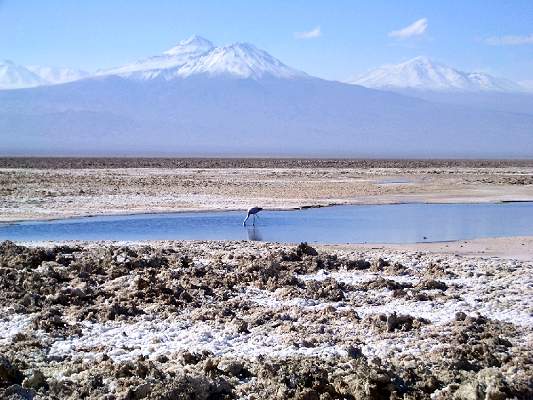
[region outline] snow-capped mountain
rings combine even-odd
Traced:
[[[440,63],[435,62],[426,57],[420,56],[399,64],[382,66],[363,75],[350,82],[351,83],[371,88],[388,89],[412,89],[432,91],[461,91],[470,92],[483,91],[506,92],[522,91],[521,86],[509,80],[495,77],[482,72],[464,72]]]
[[[228,46],[216,47],[208,40],[198,36],[193,36],[161,54],[120,67],[107,70],[99,71],[98,75],[116,75],[129,78],[146,79],[162,78],[167,80],[178,78],[185,78],[196,75],[202,75],[214,77],[225,76],[246,79],[259,79],[264,77],[289,78],[308,77],[305,73],[289,67],[266,52],[248,43],[236,43]]]
[[[0,89],[26,88],[44,85],[51,85],[71,82],[81,79],[91,77],[118,76],[124,78],[147,80],[158,78],[166,80],[202,75],[212,77],[228,77],[244,79],[258,79],[267,77],[288,79],[309,77],[305,73],[289,67],[263,50],[247,43],[237,43],[226,46],[216,47],[208,40],[196,35],[180,42],[175,46],[159,55],[154,56],[115,68],[101,70],[92,75],[84,71],[74,69],[36,66],[21,66],[8,61],[0,62]]]
[[[96,75],[117,75],[125,77],[153,78],[160,75],[164,71],[170,69],[178,69],[187,63],[196,59],[205,54],[215,47],[210,41],[199,36],[195,35],[186,40],[181,41],[174,47],[164,52],[163,54],[154,56],[115,68],[98,71]]]
[[[0,89],[15,89],[33,87],[47,83],[41,77],[24,66],[18,65],[9,60],[0,61]]]
[[[29,70],[40,77],[46,84],[57,84],[75,81],[90,76],[88,72],[82,70],[70,68],[60,67],[49,67],[37,66],[33,65],[25,67]]]
[[[305,73],[294,69],[286,65],[266,52],[248,43],[237,43],[230,45],[216,48],[193,62],[185,64],[180,70],[179,74],[184,77],[199,74],[204,74],[212,76],[216,76],[227,75],[242,78],[250,78],[257,79],[265,77],[272,77],[288,79],[307,77]]]
[[[180,41],[176,46],[164,52],[164,55],[169,56],[179,56],[189,54],[192,56],[196,55],[200,55],[209,51],[215,47],[212,42],[198,35],[194,35],[189,38],[185,40]]]
[[[200,37],[192,37],[162,54],[72,82],[17,90],[0,90],[0,121],[1,151],[6,154],[169,155],[269,155],[391,157],[532,157],[531,134],[533,130],[533,96],[504,92],[469,92],[405,90],[376,90],[360,86],[311,77],[286,65],[253,45],[240,43],[219,47]],[[424,67],[430,60],[418,60],[427,77],[413,76],[415,82],[440,82],[438,88],[451,81],[457,87],[472,84],[487,86],[491,82],[479,75],[461,73],[441,67]]]
[[[88,77],[89,73],[79,70],[68,68],[45,67],[39,66],[26,66],[18,65],[13,62],[8,60],[0,61],[0,90],[28,88],[45,85],[59,84],[73,81]]]

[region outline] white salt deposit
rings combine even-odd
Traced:
[[[485,261],[480,265],[468,265],[462,259],[447,260],[457,278],[434,278],[448,285],[448,290],[423,290],[430,300],[419,300],[412,296],[411,289],[405,289],[407,296],[393,297],[393,291],[386,289],[355,290],[345,293],[346,300],[337,302],[293,296],[284,288],[271,291],[248,287],[238,296],[237,300],[250,303],[260,310],[281,310],[291,317],[291,322],[250,327],[247,333],[238,332],[234,326],[215,321],[192,321],[187,315],[165,320],[150,314],[150,307],[145,308],[147,315],[138,316],[128,322],[110,321],[103,323],[81,323],[82,334],[59,339],[52,338],[42,331],[34,332],[51,344],[49,356],[67,356],[91,360],[105,353],[115,360],[130,360],[142,355],[155,358],[161,355],[171,355],[184,350],[195,352],[208,351],[218,356],[253,358],[263,355],[278,357],[301,355],[326,357],[346,354],[346,344],[358,345],[366,356],[385,358],[393,354],[408,357],[419,357],[443,345],[439,335],[447,335],[445,324],[453,320],[457,311],[470,315],[481,314],[493,319],[510,322],[526,329],[522,339],[527,342],[533,341],[533,336],[526,331],[533,327],[532,306],[533,274],[523,272],[528,265],[513,270],[513,263],[499,260]],[[303,338],[291,332],[290,325],[301,326],[312,320],[301,317],[307,313],[327,311],[332,306],[332,313],[355,311],[361,317],[379,314],[404,314],[432,321],[429,325],[422,327],[413,341],[413,332],[375,333],[366,325],[346,318],[333,316],[324,326],[335,331],[331,341],[319,341],[320,345],[302,343]],[[303,281],[332,279],[356,286],[375,280],[379,277],[416,286],[422,278],[418,273],[424,265],[412,254],[404,254],[390,261],[399,261],[409,269],[410,275],[389,275],[367,271],[323,271],[297,277]],[[31,330],[32,315],[9,314],[8,310],[2,310],[0,321],[0,344],[8,344],[17,333]],[[106,289],[128,286],[127,276],[104,283]],[[214,264],[211,258],[194,259],[196,265],[208,266]],[[498,274],[485,272],[503,268],[510,269],[506,273]],[[68,323],[77,323],[66,316]],[[317,332],[317,324],[310,331]]]
[[[11,314],[7,309],[2,309],[0,312],[0,345],[4,345],[9,344],[14,336],[22,332],[31,326],[32,317],[31,315],[17,314]]]
[[[324,346],[311,348],[301,347],[284,343],[279,334],[261,331],[248,334],[238,334],[233,327],[211,325],[205,322],[200,322],[192,324],[185,322],[160,321],[147,319],[141,319],[134,323],[105,323],[85,324],[81,337],[72,337],[54,342],[49,352],[50,356],[72,356],[87,359],[93,359],[101,354],[106,353],[115,360],[120,361],[134,359],[141,355],[148,356],[153,359],[162,354],[167,355],[186,350],[194,352],[208,351],[220,356],[224,355],[245,358],[252,358],[262,355],[284,357],[297,354],[326,356],[338,354],[340,350],[333,346]]]

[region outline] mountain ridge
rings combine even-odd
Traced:
[[[419,56],[397,64],[390,64],[378,67],[348,82],[371,88],[382,89],[409,89],[433,91],[448,92],[520,92],[526,90],[518,84],[508,79],[494,77],[488,74],[480,72],[465,72],[451,67],[442,63],[436,62],[425,56]]]
[[[287,79],[316,78],[286,65],[278,59],[251,44],[239,42],[223,46],[216,46],[209,40],[198,35],[193,35],[159,54],[116,67],[99,70],[91,74],[77,69],[34,66],[20,66],[10,62],[10,72],[3,71],[0,62],[0,89],[12,89],[65,83],[82,79],[113,75],[135,79],[169,79],[187,78],[194,75],[218,76],[225,75],[241,79],[260,79],[267,76]],[[528,93],[526,87],[507,79],[494,77],[483,72],[465,72],[434,61],[423,55],[401,63],[382,66],[361,75],[357,78],[347,82],[375,89],[396,91],[405,89],[423,91],[446,92],[505,92]]]
[[[533,157],[531,134],[533,130],[533,114],[480,108],[420,98],[414,96],[312,77],[288,66],[266,52],[250,44],[240,43],[218,47],[200,37],[191,37],[159,55],[87,78],[66,83],[24,89],[0,91],[0,130],[3,154],[67,155],[75,153],[87,155],[172,154],[191,155],[216,154],[386,157]],[[519,98],[518,105],[527,107],[527,99]]]
[[[46,67],[34,65],[28,66],[19,65],[9,60],[4,60],[0,62],[0,90],[21,89],[47,85],[51,85],[65,83],[85,78],[89,76],[87,72],[80,70],[70,68],[54,67]]]
[[[16,64],[9,60],[0,60],[0,89],[15,89],[39,86],[45,84],[45,82],[41,77],[25,67]]]
[[[160,77],[167,79],[186,78],[194,75],[203,74],[210,76],[225,75],[243,79],[259,79],[266,76],[291,79],[295,78],[308,77],[305,73],[289,67],[273,56],[249,43],[238,42],[229,45],[216,47],[209,40],[195,35],[161,54],[120,67],[102,71],[96,75],[116,75],[130,78],[143,79],[152,79]]]
[[[533,116],[481,110],[435,103],[393,93],[319,79],[237,79],[196,75],[187,79],[161,80],[140,80],[109,76],[77,81],[66,84],[0,92],[0,131],[3,137],[2,151],[7,154],[80,154],[89,155],[124,154],[169,154],[193,155],[212,154],[330,156],[387,157],[532,157],[531,136],[533,129]]]

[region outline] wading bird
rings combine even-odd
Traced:
[[[243,222],[243,226],[246,226],[246,223],[250,216],[251,214],[253,217],[253,225],[255,225],[255,215],[260,212],[263,208],[259,207],[253,207],[249,209],[248,209],[246,218],[245,218]]]

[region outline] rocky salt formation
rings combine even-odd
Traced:
[[[315,249],[302,243],[298,247],[261,243],[235,242],[165,242],[125,245],[117,243],[58,243],[45,247],[22,247],[6,241],[0,247],[0,398],[19,399],[235,399],[426,399],[528,399],[533,395],[532,292],[533,278],[532,263],[378,250]]]

